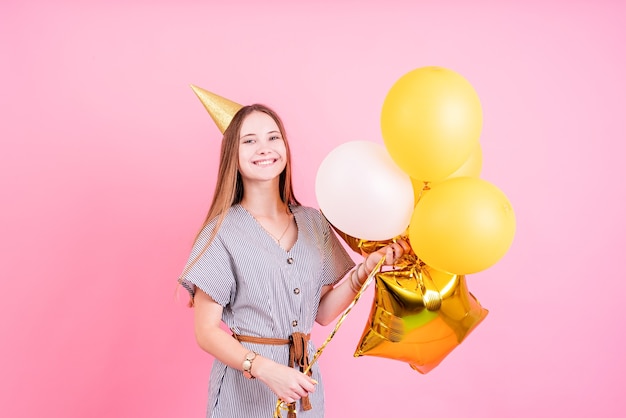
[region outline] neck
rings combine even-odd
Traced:
[[[246,210],[256,217],[263,217],[274,218],[279,217],[288,212],[287,204],[282,201],[278,192],[277,187],[268,188],[264,187],[244,187],[244,195],[240,203]]]

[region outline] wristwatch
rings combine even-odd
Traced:
[[[251,370],[253,362],[256,357],[257,353],[251,351],[247,353],[244,360],[242,364],[243,373],[246,378],[250,379],[254,379],[255,377],[251,374]]]

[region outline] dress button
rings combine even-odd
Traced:
[[[298,325],[298,321],[297,320],[293,320],[292,322],[292,326],[295,327]]]
[[[289,264],[293,264],[294,261],[293,258],[289,257],[287,260],[288,265]]]
[[[296,293],[296,295],[300,294],[300,290],[299,288],[295,288],[293,291],[295,295]]]

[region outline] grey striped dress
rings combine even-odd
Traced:
[[[289,251],[284,251],[241,205],[234,205],[229,210],[215,238],[205,252],[189,270],[180,283],[193,295],[197,286],[223,307],[223,321],[234,332],[241,335],[287,339],[294,331],[309,333],[314,325],[322,286],[337,283],[355,264],[339,242],[328,223],[316,209],[302,206],[290,206],[298,229],[297,241]],[[211,374],[207,417],[217,418],[236,417],[272,418],[277,398],[269,388],[259,380],[245,378],[240,370],[229,368],[215,358]],[[324,417],[324,404],[323,383],[316,363],[312,368],[312,377],[320,383],[310,398],[313,409],[304,412],[297,402],[298,418]],[[279,363],[288,364],[288,345],[279,346],[265,345],[243,342],[244,346]],[[205,246],[215,224],[213,221],[203,230],[192,250],[189,261],[193,260]],[[315,354],[315,348],[311,342],[308,347],[310,359]]]

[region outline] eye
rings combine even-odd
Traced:
[[[254,142],[254,139],[247,138],[247,139],[242,140],[242,144],[250,144]]]
[[[279,140],[281,139],[280,135],[272,135],[270,138],[270,140]]]

